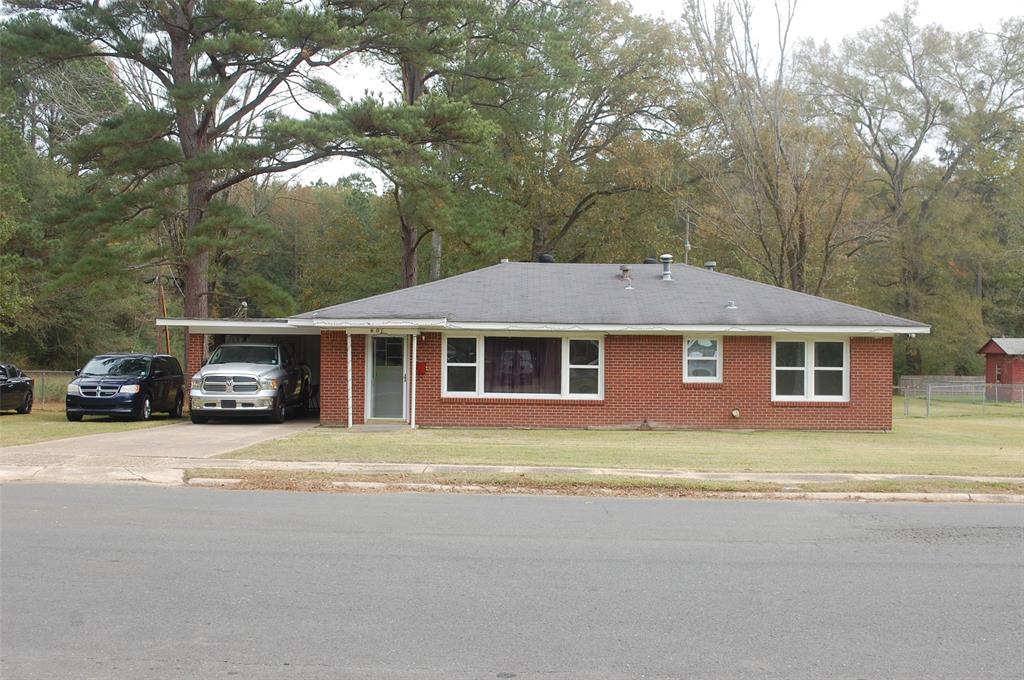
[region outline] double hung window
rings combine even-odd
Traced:
[[[848,343],[844,340],[777,340],[773,341],[773,366],[772,399],[778,401],[847,401],[849,397],[849,360]]]
[[[684,342],[684,382],[694,382],[717,383],[722,382],[722,343],[720,337],[708,338],[688,338]]]

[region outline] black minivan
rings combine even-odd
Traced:
[[[173,418],[181,418],[185,396],[183,372],[177,359],[169,355],[139,354],[104,354],[95,357],[76,373],[76,377],[67,387],[66,416],[69,421],[81,421],[84,415],[100,415],[130,417],[140,420],[149,420],[155,412],[166,412]]]

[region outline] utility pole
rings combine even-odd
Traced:
[[[166,319],[167,315],[166,297],[165,297],[163,283],[163,275],[159,273],[156,277],[158,304],[161,317]],[[170,329],[167,325],[163,327],[164,351],[165,354],[170,354],[170,343],[171,345]],[[159,341],[158,343],[157,351],[160,352]]]

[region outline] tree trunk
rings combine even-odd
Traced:
[[[536,224],[532,230],[531,261],[538,261],[539,256],[548,252],[548,244],[547,235],[549,230],[546,224]]]
[[[441,278],[441,268],[443,252],[443,238],[440,232],[435,229],[431,234],[431,251],[429,277],[432,282]]]
[[[209,251],[205,246],[187,255],[184,270],[184,315],[188,318],[208,318],[210,314],[210,306]],[[191,240],[205,215],[209,204],[207,193],[211,182],[204,176],[197,176],[189,180],[187,192],[188,207],[186,219],[186,239]]]
[[[396,187],[396,204],[399,216],[401,234],[402,270],[402,288],[416,286],[418,282],[418,271],[417,252],[420,241],[419,236],[418,220],[414,214],[405,214],[401,195],[405,193],[402,187]],[[407,105],[415,105],[425,92],[423,70],[420,65],[403,57],[400,64],[403,86],[403,102]]]
[[[189,318],[208,318],[210,310],[209,249],[204,246],[186,255],[184,269],[184,315]],[[172,77],[176,85],[186,88],[192,84],[192,70],[190,37],[184,27],[191,24],[193,8],[192,3],[187,3],[176,8],[174,24],[167,29],[170,37]],[[209,193],[212,183],[209,172],[193,171],[189,173],[186,190],[187,208],[184,241],[188,244],[195,236],[208,208],[210,200]],[[209,141],[201,131],[196,112],[184,103],[175,108],[175,117],[183,157],[187,161],[192,161],[208,150]]]
[[[418,247],[417,230],[407,218],[400,217],[402,254],[402,287],[407,288],[417,285],[418,278],[417,245]]]

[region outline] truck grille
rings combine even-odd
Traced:
[[[110,397],[114,395],[119,391],[120,385],[116,384],[90,383],[80,383],[79,387],[82,396],[89,397]]]
[[[259,391],[259,384],[257,379],[249,376],[225,376],[211,375],[205,377],[203,383],[203,391],[210,393],[233,393],[238,394],[251,393],[255,393]]]

